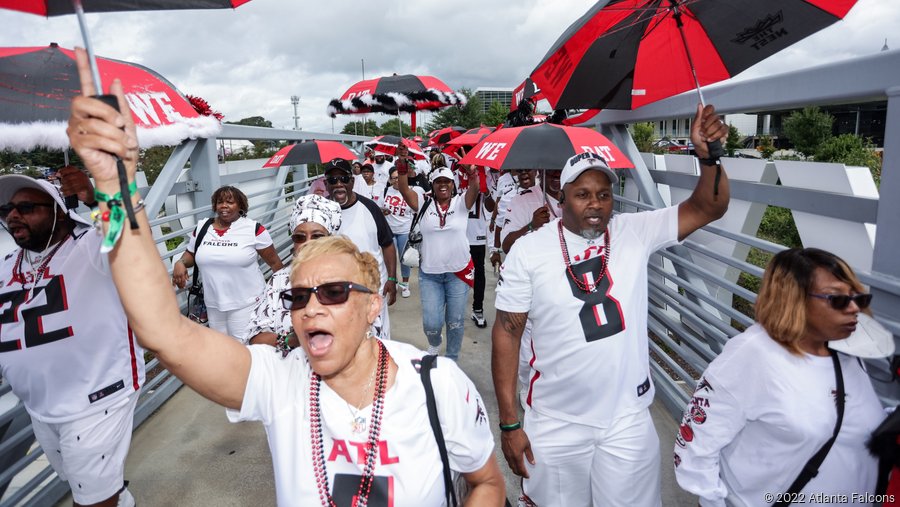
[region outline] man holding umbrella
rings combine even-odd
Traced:
[[[724,138],[729,131],[711,106],[699,106],[690,135],[700,161],[701,175],[691,197],[679,205],[649,212],[612,215],[614,186],[619,180],[603,158],[586,152],[567,160],[560,177],[562,217],[518,239],[502,267],[496,300],[497,316],[493,331],[492,369],[499,407],[502,449],[512,471],[523,477],[524,500],[544,507],[561,504],[564,490],[566,505],[660,506],[660,445],[648,410],[654,391],[650,378],[647,327],[647,261],[654,250],[674,245],[699,228],[721,217],[728,210],[729,186],[724,174],[714,193],[718,161],[710,159],[708,141]],[[518,421],[516,381],[520,341],[527,319],[532,321],[531,357],[524,421]]]

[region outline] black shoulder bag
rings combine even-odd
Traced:
[[[200,270],[196,255],[209,228],[215,219],[208,219],[199,230],[195,243],[194,260],[194,265],[192,273],[192,283],[188,291],[188,306],[187,304],[188,317],[200,323],[205,323],[201,318],[201,313],[200,308],[205,306],[202,283],[200,277]],[[194,311],[195,307],[198,310]]]
[[[836,385],[836,398],[837,418],[832,436],[804,466],[800,474],[785,493],[781,495],[782,501],[772,504],[777,507],[783,507],[789,505],[798,494],[812,478],[816,477],[820,468],[838,435],[842,424],[845,402],[845,391],[840,361],[837,351],[829,350],[834,366]]]
[[[420,374],[426,396],[426,405],[430,423],[438,448],[443,466],[443,472],[446,502],[448,507],[457,507],[459,504],[457,500],[457,488],[453,481],[446,445],[438,416],[435,397],[430,375],[430,370],[435,367],[437,356],[433,355],[427,355],[422,357],[420,364]],[[459,490],[464,492],[468,484],[463,484]],[[512,507],[507,498],[505,507]],[[458,480],[464,482],[464,479],[460,476]],[[461,493],[461,498],[467,495]]]

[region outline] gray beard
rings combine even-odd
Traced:
[[[595,240],[602,236],[603,231],[588,228],[581,231],[580,235],[586,239],[591,240]]]

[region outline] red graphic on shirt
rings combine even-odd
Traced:
[[[341,457],[349,463],[355,463],[351,454],[350,447],[356,448],[356,465],[365,465],[367,442],[363,442],[345,441],[341,439],[332,439],[333,445],[328,458],[328,462],[335,462]],[[396,456],[391,456],[387,441],[379,440],[378,445],[377,454],[381,465],[385,466],[399,463],[400,458]]]
[[[394,195],[386,196],[382,204],[383,208],[389,211],[392,216],[401,217],[405,217],[411,215],[411,209],[402,196]]]
[[[582,253],[574,256],[574,262],[580,262],[589,259],[593,257],[598,257],[602,255],[604,249],[604,245],[591,245],[582,252]]]

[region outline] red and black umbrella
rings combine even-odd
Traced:
[[[843,18],[857,0],[601,0],[562,34],[530,76],[548,101],[557,109],[601,108],[612,109],[631,109],[733,76],[773,54]]]
[[[280,167],[284,165],[293,165],[314,163],[323,164],[335,159],[342,159],[350,161],[357,160],[358,156],[345,145],[335,141],[313,140],[289,145],[276,152],[261,168],[267,168]]]
[[[494,127],[487,127],[481,126],[467,131],[462,135],[455,138],[447,143],[442,152],[455,157],[460,147],[470,147],[475,145],[496,130]]]
[[[63,149],[69,145],[66,130],[72,99],[82,93],[73,51],[52,44],[46,47],[22,47],[0,48],[0,148],[26,152],[39,146],[55,149]],[[150,69],[139,64],[104,58],[97,58],[98,69],[102,77],[108,81],[118,77],[122,82],[125,96],[131,108],[141,147],[179,144],[183,139],[215,136],[222,128],[217,118],[200,114],[192,105],[191,101],[162,76]]]
[[[510,111],[515,111],[523,100],[528,100],[535,104],[536,103],[544,98],[539,87],[538,87],[529,76],[518,86],[513,91],[513,99],[510,105]]]
[[[541,123],[535,125],[499,129],[469,150],[459,163],[485,166],[501,170],[532,169],[561,169],[569,158],[579,153],[590,152],[602,156],[611,169],[634,168],[629,159],[607,138],[593,129],[563,126],[547,123]]]
[[[429,136],[428,146],[447,144],[450,141],[464,134],[467,130],[466,128],[458,126],[451,126],[432,132]]]
[[[416,128],[416,119],[415,112],[421,110],[434,110],[451,106],[464,106],[467,102],[466,96],[453,90],[441,80],[433,76],[395,75],[360,81],[353,85],[338,99],[331,100],[326,110],[327,114],[333,118],[338,114],[360,114],[375,112],[397,115],[401,112],[412,113],[411,125],[414,132]]]
[[[401,143],[407,146],[410,156],[419,160],[423,160],[426,158],[424,153],[418,145],[412,140],[392,135],[381,135],[365,143],[366,146],[378,152],[390,155],[395,155],[398,147]]]

